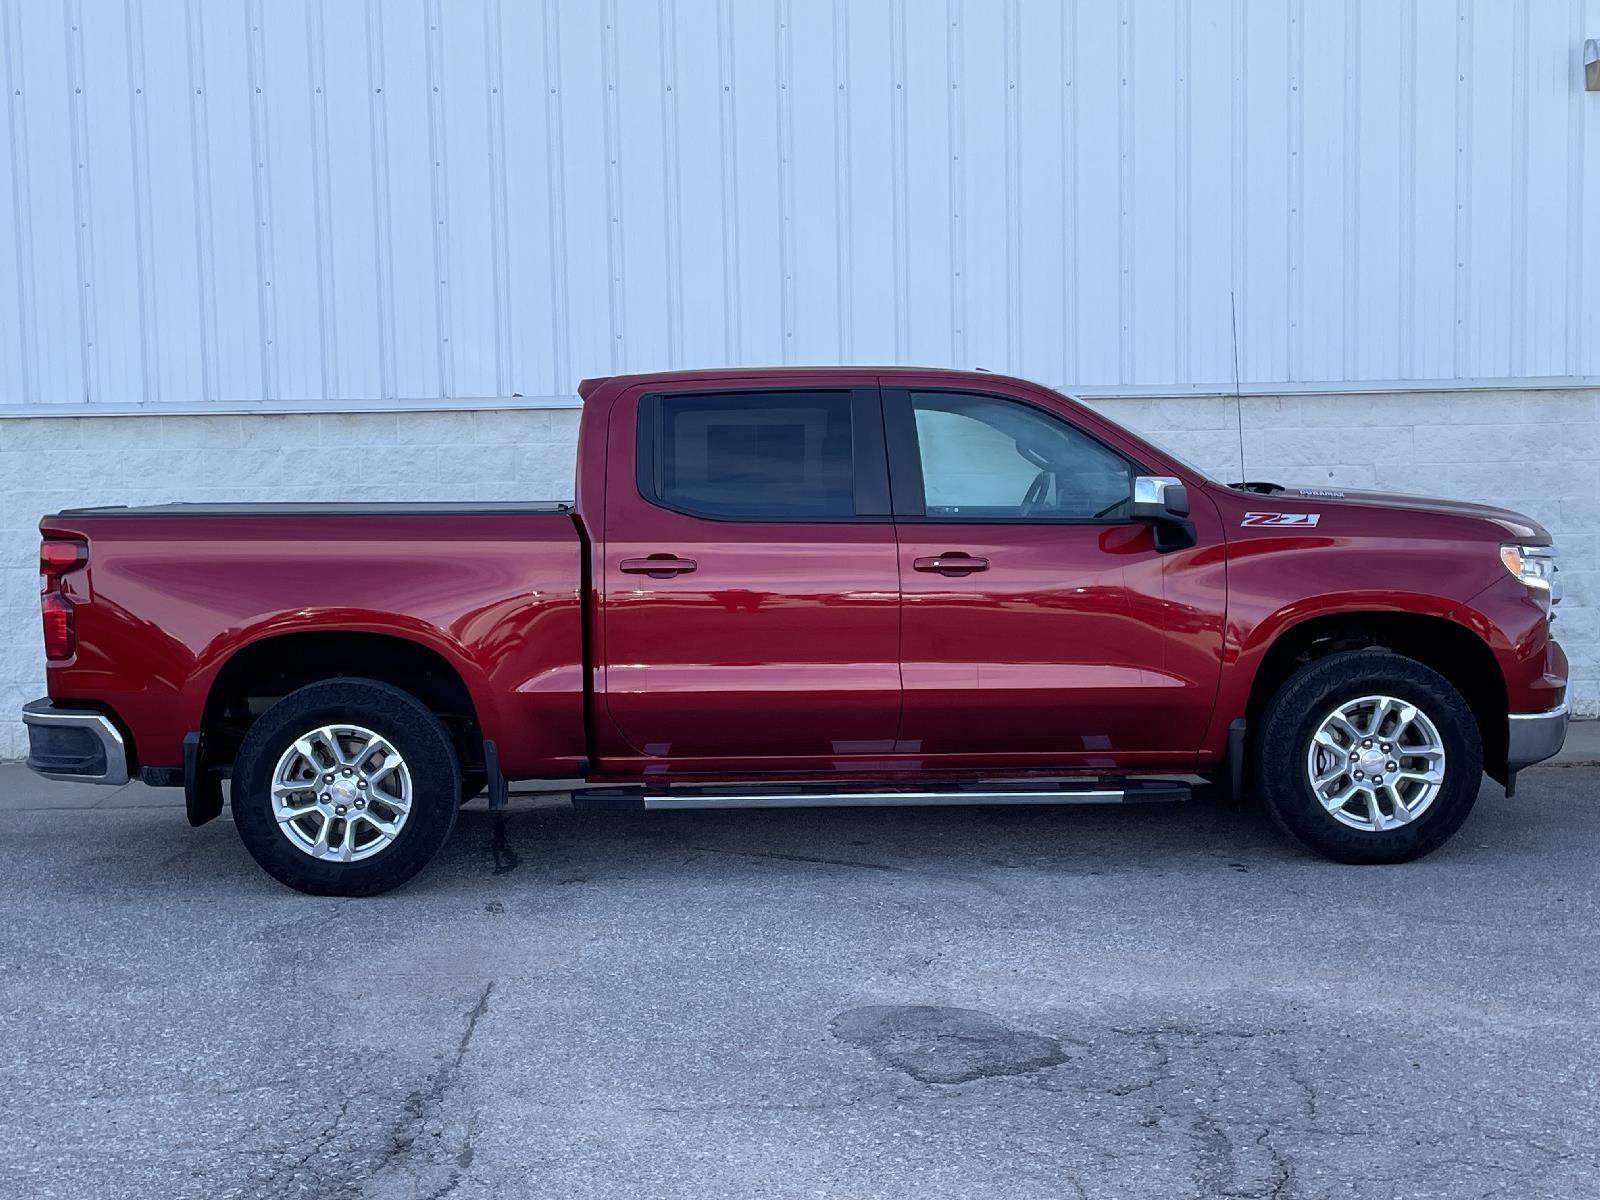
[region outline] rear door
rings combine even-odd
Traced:
[[[605,711],[629,749],[664,763],[729,769],[748,759],[754,768],[825,765],[892,751],[899,715],[898,574],[879,398],[875,382],[867,378],[813,387],[626,393],[613,407],[609,423],[605,525],[601,560]]]
[[[1186,571],[1196,552],[1158,553],[1149,524],[1130,518],[1132,479],[1145,470],[1130,457],[1040,404],[1001,394],[886,388],[883,393],[896,502],[903,599],[903,716],[898,747],[902,752],[967,758],[1039,756],[1040,765],[1128,765],[1194,754],[1211,715],[1219,667],[1221,596],[1210,596],[1197,608],[1184,583],[1167,573]]]

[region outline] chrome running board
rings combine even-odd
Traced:
[[[651,788],[632,786],[578,788],[571,793],[574,806],[584,808],[685,810],[835,807],[897,807],[1104,804],[1183,801],[1192,798],[1191,784],[1177,780],[1132,780],[1034,781],[985,781],[920,784],[897,788],[879,783],[844,784],[822,783],[715,785],[679,785]]]

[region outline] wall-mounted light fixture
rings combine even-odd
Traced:
[[[1585,90],[1593,92],[1600,92],[1600,39],[1588,39],[1584,45]]]

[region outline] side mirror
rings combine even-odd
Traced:
[[[1139,476],[1134,479],[1132,507],[1131,512],[1135,519],[1166,520],[1189,517],[1190,504],[1185,485],[1176,477]]]
[[[1185,485],[1175,477],[1153,476],[1137,476],[1134,481],[1131,515],[1135,520],[1150,520],[1156,549],[1164,553],[1193,546],[1197,539],[1195,527],[1189,517],[1191,506]]]

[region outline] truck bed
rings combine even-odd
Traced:
[[[213,685],[224,665],[242,652],[294,656],[296,639],[342,632],[368,634],[422,647],[449,666],[466,686],[485,737],[497,740],[507,774],[517,776],[571,773],[584,749],[581,599],[583,542],[569,504],[546,502],[407,504],[179,504],[72,509],[42,519],[42,535],[87,541],[88,567],[68,577],[79,642],[75,658],[50,670],[50,693],[55,702],[91,702],[107,707],[126,726],[138,768],[182,766],[184,736],[202,728]]]

